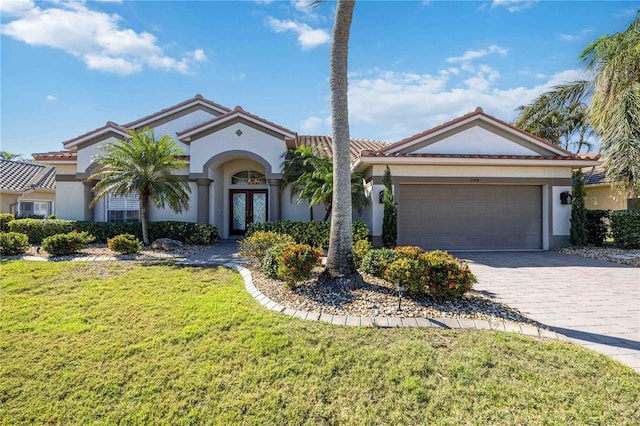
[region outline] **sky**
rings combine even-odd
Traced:
[[[0,149],[29,158],[32,153],[63,150],[62,142],[104,125],[108,121],[124,124],[199,95],[228,107],[242,106],[245,110],[301,134],[330,135],[329,57],[335,2],[328,1],[311,9],[306,1],[117,1],[58,1],[2,0],[0,7]],[[349,49],[350,136],[394,142],[482,107],[485,112],[505,121],[513,121],[519,107],[555,85],[586,77],[579,55],[586,46],[601,35],[625,30],[640,8],[640,1],[544,1],[526,0],[432,1],[358,1],[355,6]]]

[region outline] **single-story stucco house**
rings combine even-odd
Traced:
[[[561,194],[571,190],[571,169],[597,165],[598,161],[582,158],[522,131],[478,109],[471,113],[396,143],[351,139],[352,168],[365,174],[370,204],[361,214],[354,212],[354,219],[364,220],[368,224],[374,243],[380,240],[384,208],[379,200],[385,166],[390,166],[398,209],[398,244],[445,249],[547,249],[568,245],[570,205],[562,204]],[[179,220],[214,224],[223,239],[243,234],[250,221],[309,220],[308,206],[296,203],[287,190],[280,190],[282,155],[290,148],[309,144],[317,151],[331,154],[331,138],[326,136],[304,136],[238,108],[230,109],[197,95],[193,98],[122,126],[108,121],[104,126],[64,142],[64,151],[33,154],[37,161],[57,167],[57,217],[101,221],[138,219],[138,201],[135,197],[106,199],[89,208],[94,183],[86,179],[98,168],[93,158],[102,144],[125,138],[128,130],[147,126],[155,129],[155,136],[170,135],[185,149],[188,166],[178,172],[189,183],[192,193],[189,210],[179,214],[166,210],[151,209],[150,220]]]
[[[0,159],[0,213],[11,213],[19,217],[47,217],[54,213],[55,199],[55,167],[29,162]]]
[[[582,171],[584,177],[585,183],[584,187],[585,191],[585,207],[590,210],[617,210],[640,209],[640,198],[631,198],[619,191],[612,183],[606,175],[606,167],[603,163],[595,166],[583,168]]]

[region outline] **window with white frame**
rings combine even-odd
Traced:
[[[140,206],[139,195],[136,193],[125,196],[118,196],[110,194],[107,198],[106,206],[107,212],[107,222],[131,222],[140,220]]]
[[[19,211],[18,215],[21,217],[40,217],[47,218],[51,213],[51,201],[21,201],[19,205]]]

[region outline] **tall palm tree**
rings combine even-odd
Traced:
[[[640,194],[640,9],[634,20],[624,32],[604,35],[591,43],[579,57],[584,61],[586,71],[591,78],[557,86],[542,95],[525,107],[541,112],[554,110],[561,111],[571,105],[578,103],[588,103],[586,115],[596,134],[602,138],[600,150],[604,157],[608,176],[624,192]]]
[[[348,94],[348,45],[353,12],[355,4],[355,0],[338,0],[337,2],[330,54],[330,84],[331,100],[333,159],[334,167],[331,230],[325,272],[327,276],[349,287],[355,287],[361,282],[361,278],[357,272],[353,257],[351,189],[351,181],[349,147]]]
[[[100,171],[89,177],[98,181],[94,188],[94,198],[90,205],[94,205],[100,199],[109,195],[126,196],[135,193],[139,194],[143,242],[146,246],[150,244],[148,233],[148,207],[150,199],[157,208],[164,208],[167,204],[174,212],[180,212],[189,208],[189,199],[190,189],[188,184],[174,173],[186,165],[185,161],[178,159],[178,156],[184,152],[170,136],[165,135],[156,140],[152,129],[146,128],[139,130],[129,130],[129,137],[122,141],[106,144],[101,148],[103,152],[97,156],[96,161],[102,166]]]

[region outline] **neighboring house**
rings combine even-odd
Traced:
[[[640,209],[640,198],[630,198],[620,192],[612,183],[606,175],[606,166],[601,164],[596,166],[588,167],[581,169],[585,179],[585,207],[590,210],[615,210]]]
[[[13,214],[20,217],[40,216],[47,217],[54,213],[55,189],[55,167],[29,162],[5,160],[0,159],[0,212]]]
[[[561,205],[560,193],[571,190],[571,169],[597,165],[597,161],[583,159],[488,115],[478,108],[474,112],[394,144],[360,139],[351,139],[352,168],[365,173],[370,204],[362,214],[354,213],[354,219],[366,220],[375,243],[380,240],[384,207],[378,200],[385,166],[390,165],[398,209],[398,243],[420,245],[426,248],[457,249],[547,249],[568,244],[570,205]],[[104,126],[63,143],[65,151],[33,154],[38,161],[56,166],[58,191],[56,198],[58,217],[101,221],[116,220],[137,220],[138,201],[135,197],[100,200],[93,209],[89,208],[94,182],[87,180],[99,167],[92,159],[102,144],[126,138],[128,129],[153,127],[156,135],[172,135],[186,151],[188,166],[178,172],[190,185],[192,192],[189,210],[180,214],[167,210],[151,209],[150,220],[176,220],[209,223],[217,226],[222,238],[243,234],[251,221],[309,220],[308,205],[300,204],[290,197],[288,189],[280,190],[282,156],[287,149],[310,144],[316,151],[331,154],[331,138],[326,136],[304,136],[236,107],[232,110],[198,96],[123,126],[109,122]]]

